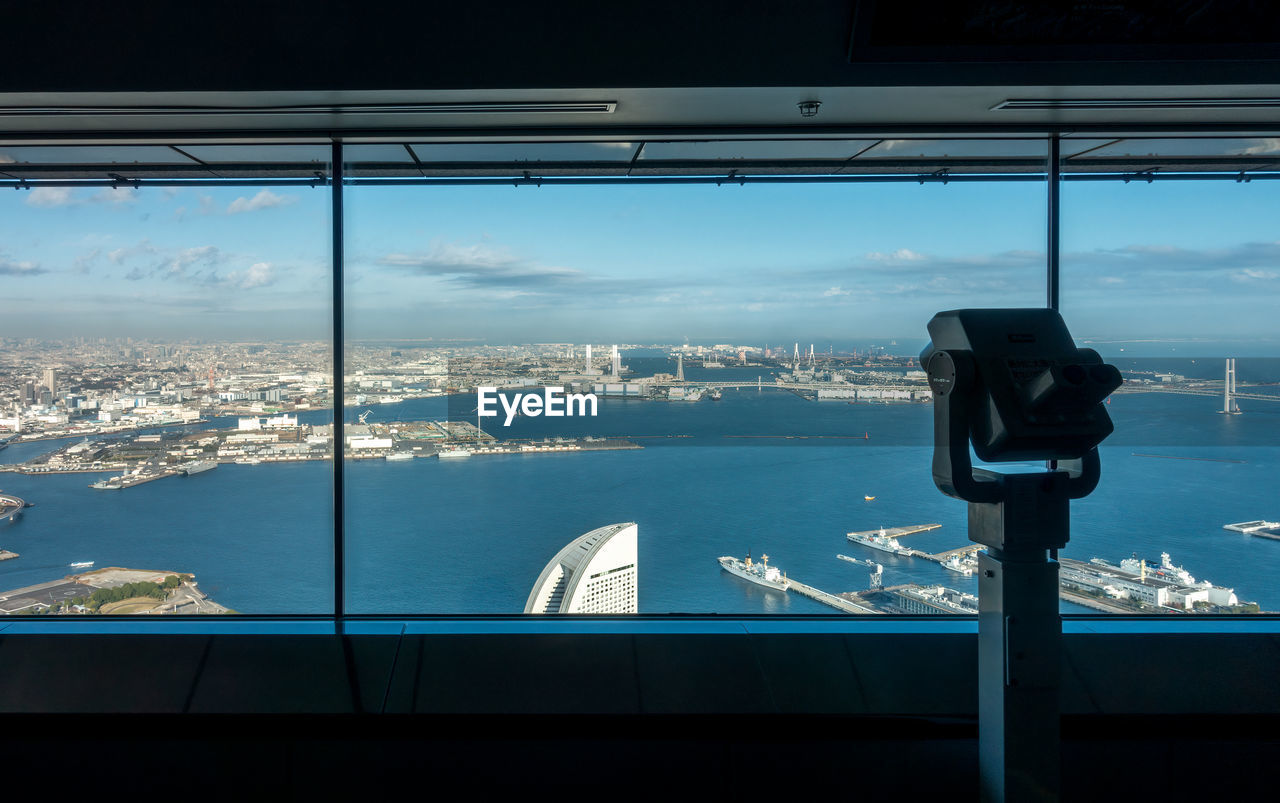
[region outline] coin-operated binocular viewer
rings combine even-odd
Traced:
[[[968,502],[968,537],[988,550],[979,559],[979,756],[983,800],[1057,800],[1059,785],[1059,688],[1061,657],[1057,552],[1069,539],[1069,501],[1087,496],[1098,484],[1101,466],[1096,446],[1114,430],[1102,401],[1122,383],[1119,372],[1091,349],[1077,349],[1060,315],[1052,309],[976,309],[938,312],[928,325],[931,342],[919,358],[934,395],[933,481],[945,494]],[[969,446],[984,463],[1048,461],[1048,469],[1007,473],[972,467]]]

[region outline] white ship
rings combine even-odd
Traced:
[[[217,468],[218,464],[216,461],[208,460],[199,460],[190,463],[183,467],[182,471],[185,475],[190,476]]]
[[[251,457],[244,457],[238,458],[233,462],[240,465],[258,465],[263,462],[261,458]]]
[[[74,562],[69,564],[70,568],[82,569],[89,568],[94,565],[94,561],[83,561],[79,562]]]
[[[881,527],[878,533],[869,534],[857,533],[847,533],[847,539],[855,543],[885,552],[902,556],[908,556],[912,554],[911,550],[903,547],[897,539],[887,534],[885,528]]]
[[[437,456],[441,459],[466,458],[472,456],[473,452],[471,450],[459,448],[455,448],[451,449],[445,449],[440,451]]]
[[[741,578],[765,587],[784,592],[790,588],[790,583],[782,573],[775,567],[767,566],[768,556],[763,554],[760,562],[755,564],[749,554],[744,561],[730,556],[719,557],[718,561],[723,569]]]
[[[415,456],[410,452],[406,452],[403,451],[399,452],[393,452],[386,455],[385,460],[388,461],[401,461],[412,460]]]
[[[967,577],[972,576],[977,567],[977,561],[971,556],[962,557],[959,553],[951,555],[946,561],[941,563],[943,568],[957,573]]]

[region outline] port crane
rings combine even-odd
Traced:
[[[357,417],[358,423],[363,426],[373,411],[370,409],[362,413]]]

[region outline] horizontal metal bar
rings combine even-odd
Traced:
[[[880,138],[887,135],[950,138],[969,136],[1015,136],[1021,138],[1045,138],[1053,135],[1083,137],[1120,132],[1153,135],[1205,136],[1245,134],[1273,134],[1280,128],[1273,119],[1217,123],[1101,123],[1067,125],[1039,123],[955,124],[909,124],[900,126],[819,124],[662,126],[658,125],[591,126],[495,126],[491,127],[399,126],[390,131],[385,127],[300,127],[289,129],[230,128],[218,131],[155,127],[129,130],[110,129],[65,131],[52,130],[0,132],[0,144],[50,141],[85,144],[125,140],[154,142],[158,144],[209,143],[231,140],[249,141],[320,141],[341,140],[348,144],[429,139],[472,141],[482,138],[511,139],[599,138],[602,134],[614,140],[742,137],[815,137],[846,136]]]
[[[104,179],[0,179],[0,188],[22,189],[40,187],[82,187],[87,188],[104,187],[123,188],[146,187],[221,186],[231,187],[278,186],[308,186],[312,187],[327,186],[330,182],[328,177],[304,179],[219,179],[215,178],[201,179],[142,179],[128,178],[120,180]]]
[[[509,186],[578,185],[685,184],[689,185],[843,183],[960,183],[1010,181],[1022,182],[1046,180],[1043,174],[1004,174],[939,175],[925,174],[819,175],[691,176],[588,176],[508,177],[418,178],[352,178],[345,181],[350,186],[479,186],[490,185]]]
[[[1044,182],[1048,177],[1043,173],[1009,174],[908,174],[705,176],[587,176],[419,178],[347,178],[342,182],[348,186],[488,186],[615,185],[835,184],[846,183],[951,183]],[[26,189],[38,187],[102,187],[125,188],[203,186],[249,187],[258,186],[329,186],[328,177],[307,179],[86,179],[82,180],[52,179],[0,180],[0,188]],[[1221,173],[1119,173],[1061,174],[1063,182],[1122,181],[1128,183],[1149,183],[1159,181],[1231,181],[1239,183],[1280,179],[1280,172],[1243,172]]]

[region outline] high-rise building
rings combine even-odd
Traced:
[[[612,347],[611,360],[611,369],[612,375],[616,378],[621,376],[621,369],[620,356],[617,345],[615,343]]]
[[[32,382],[23,383],[21,399],[24,405],[30,405],[34,403],[36,396],[35,387]]]
[[[638,612],[637,569],[637,524],[632,521],[609,525],[593,530],[574,540],[553,557],[540,574],[529,596],[524,609],[524,613],[592,613],[609,614]]]
[[[57,384],[58,376],[56,369],[50,368],[45,368],[43,374],[43,385],[49,390],[51,394],[56,394],[58,388]]]

